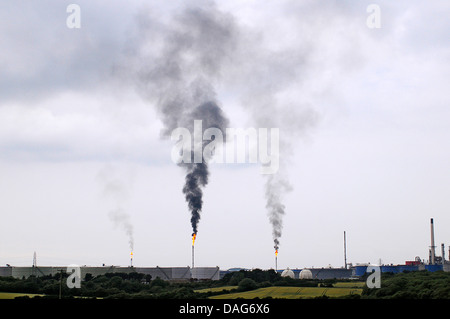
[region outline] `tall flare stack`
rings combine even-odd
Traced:
[[[278,249],[276,249],[275,252],[275,270],[277,273],[277,263],[278,253]]]
[[[194,268],[194,248],[196,236],[196,233],[193,233],[192,236],[192,268]]]
[[[346,243],[346,231],[344,231],[344,268],[347,269],[347,256],[346,252],[347,254]]]
[[[433,219],[432,217],[430,221],[431,237],[430,255],[430,262],[431,264],[435,264],[435,247],[434,230],[434,226]]]

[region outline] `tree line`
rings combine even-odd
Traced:
[[[381,278],[381,288],[371,289],[364,287],[363,291],[362,298],[375,299],[450,299],[450,272],[445,272],[441,271],[431,272],[425,270],[423,271],[405,272],[396,274],[390,273],[382,273]]]
[[[284,277],[272,270],[252,269],[254,270],[243,270],[227,273],[221,280],[193,280],[181,282],[171,282],[139,273],[109,273],[97,276],[88,273],[84,277],[81,284],[81,288],[68,288],[66,284],[68,274],[64,273],[36,277],[32,276],[26,278],[0,277],[0,292],[30,293],[44,295],[40,298],[58,298],[60,293],[63,298],[85,297],[89,298],[152,299],[190,299],[205,298],[221,292],[210,292],[200,293],[195,290],[225,286],[236,286],[233,291],[245,291],[268,286],[318,286],[318,280],[296,280],[289,277]]]
[[[337,280],[333,279],[325,280],[312,279],[302,280],[284,277],[272,270],[252,269],[254,270],[242,270],[225,274],[220,280],[195,280],[180,282],[171,282],[138,273],[109,273],[97,276],[86,274],[80,288],[69,289],[66,284],[68,274],[62,273],[38,277],[31,276],[27,278],[0,277],[0,292],[7,292],[39,294],[44,296],[39,298],[58,298],[60,293],[63,298],[83,297],[88,298],[139,299],[190,299],[207,298],[213,295],[223,293],[218,291],[197,292],[199,289],[232,286],[230,292],[237,291],[245,291],[272,286],[323,287],[332,287]],[[450,299],[450,273],[440,271],[436,272],[418,271],[398,274],[382,273],[381,280],[381,288],[371,289],[364,287],[361,295],[353,295],[348,298],[377,299],[387,299],[391,298],[406,299]],[[367,277],[363,277],[364,282]]]

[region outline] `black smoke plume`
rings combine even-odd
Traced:
[[[221,78],[223,70],[230,61],[230,57],[235,47],[235,28],[233,18],[229,15],[218,10],[214,3],[204,3],[198,6],[192,5],[172,11],[167,20],[161,16],[153,16],[153,12],[142,12],[138,19],[138,34],[132,49],[136,66],[132,79],[143,96],[154,103],[163,123],[162,134],[163,138],[169,138],[173,130],[179,127],[188,128],[192,134],[194,120],[202,120],[203,131],[213,127],[220,129],[224,132],[228,121],[218,104],[214,87],[217,80]],[[182,190],[189,207],[193,233],[197,233],[203,202],[203,188],[207,185],[209,176],[208,159],[202,157],[202,163],[194,163],[192,154],[192,163],[181,163],[186,171],[185,183]],[[134,67],[127,61],[127,68]]]
[[[209,173],[208,162],[210,158],[204,155],[203,152],[204,146],[210,141],[204,141],[202,144],[202,159],[201,163],[194,163],[194,159],[193,152],[191,152],[191,163],[183,163],[180,165],[185,167],[187,172],[183,189],[188,206],[191,212],[191,221],[193,232],[196,235],[198,231],[198,225],[203,204],[203,193],[202,188],[207,185]],[[207,102],[197,107],[191,114],[192,121],[202,119],[202,133],[209,128],[218,128],[224,133],[228,123],[228,120],[223,113],[220,107],[214,102]]]

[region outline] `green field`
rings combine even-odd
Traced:
[[[268,287],[256,289],[251,291],[223,294],[209,297],[212,299],[229,299],[242,298],[246,299],[261,298],[266,298],[270,297],[272,298],[291,299],[312,298],[324,296],[338,298],[353,294],[361,295],[363,288],[345,287],[277,287]]]
[[[333,287],[284,287],[276,286],[261,288],[244,292],[236,292],[228,293],[225,291],[230,291],[239,287],[237,286],[226,286],[196,290],[194,291],[200,293],[215,292],[215,293],[224,291],[223,294],[208,297],[212,299],[229,299],[242,298],[246,299],[261,298],[277,298],[288,299],[311,298],[326,296],[332,298],[338,298],[354,294],[361,295],[365,283],[355,281],[353,282],[338,282],[333,284]]]
[[[43,295],[35,294],[19,293],[1,292],[0,293],[0,299],[13,299],[17,297],[29,296],[31,298],[35,296],[41,296]]]
[[[228,291],[233,289],[237,289],[239,287],[237,286],[224,286],[220,287],[208,288],[196,290],[194,291],[198,293],[216,292],[220,292],[224,290],[228,290]]]
[[[362,288],[364,287],[366,283],[365,282],[357,281],[352,281],[348,282],[338,282],[333,284],[333,287],[340,288]]]

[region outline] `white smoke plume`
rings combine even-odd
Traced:
[[[102,195],[112,202],[113,208],[109,209],[108,216],[113,223],[114,227],[120,228],[125,234],[128,240],[130,251],[134,251],[134,229],[130,215],[126,208],[127,201],[129,200],[132,180],[133,175],[128,172],[125,177],[121,176],[119,170],[110,165],[107,165],[98,173],[97,178],[101,186]]]

